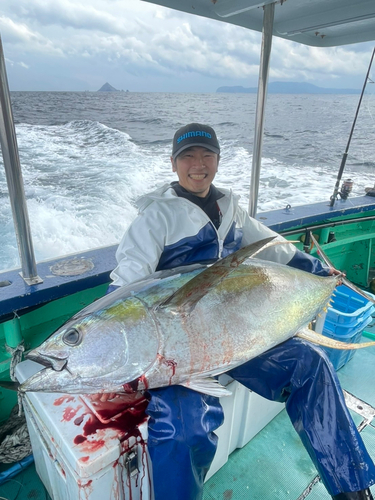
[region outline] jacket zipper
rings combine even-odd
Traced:
[[[214,225],[211,220],[207,215],[200,207],[189,200],[185,198],[181,197],[179,198],[181,199],[188,203],[192,205],[196,208],[201,211],[211,225],[215,231],[217,235],[218,247],[218,258],[221,259],[224,245],[224,239],[220,239],[218,231]]]

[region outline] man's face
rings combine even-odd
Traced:
[[[179,184],[192,194],[200,197],[204,197],[208,194],[210,186],[215,176],[218,169],[219,155],[203,147],[195,146],[184,150],[174,161],[171,157],[172,167],[173,171],[177,173],[179,180]]]

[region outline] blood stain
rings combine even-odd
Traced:
[[[65,395],[59,398],[54,401],[54,406],[59,406],[61,405],[65,402],[69,402],[74,401],[74,397],[75,396]]]
[[[69,421],[76,416],[77,412],[82,408],[82,405],[80,405],[76,408],[72,408],[74,407],[69,406],[64,410],[63,417],[61,421]]]

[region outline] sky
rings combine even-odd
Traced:
[[[106,81],[117,89],[144,92],[214,92],[221,86],[257,87],[261,34],[238,27],[177,12],[136,0],[1,0],[0,28],[10,91],[97,91]],[[331,48],[312,48],[274,37],[269,81],[306,82],[329,88],[362,88],[374,42]]]

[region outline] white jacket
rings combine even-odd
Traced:
[[[144,278],[157,270],[173,268],[190,263],[214,260],[224,257],[242,247],[270,236],[275,236],[280,240],[285,240],[279,235],[249,216],[245,210],[238,204],[239,197],[233,194],[230,190],[218,188],[225,196],[216,201],[223,217],[218,231],[214,226],[208,216],[196,205],[183,197],[178,197],[169,183],[138,199],[136,203],[139,209],[139,215],[129,227],[121,241],[116,254],[118,265],[111,274],[112,285],[121,286]],[[291,244],[273,246],[258,254],[259,258],[287,264],[295,254],[296,248]]]

